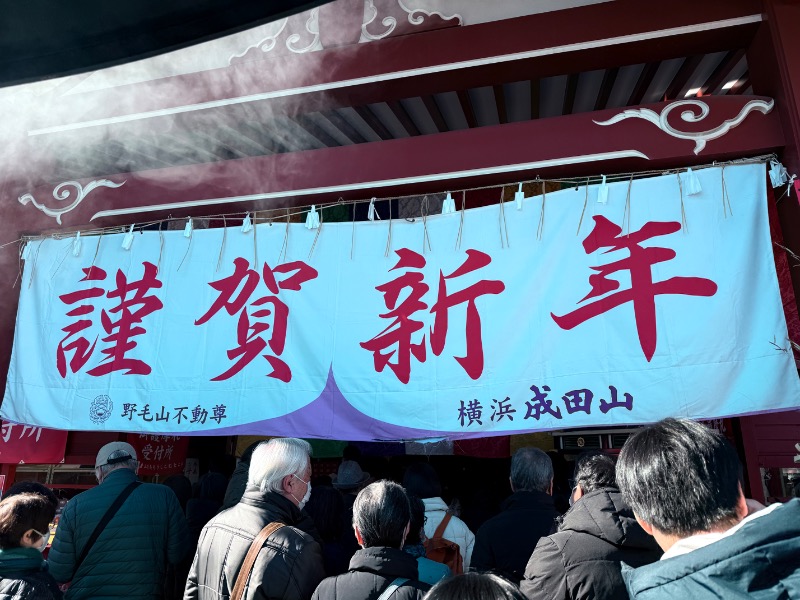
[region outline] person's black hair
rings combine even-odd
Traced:
[[[20,547],[20,540],[27,530],[34,529],[44,535],[49,535],[49,525],[55,515],[56,509],[46,496],[36,493],[20,493],[4,499],[0,504],[0,548],[7,549]],[[34,533],[32,537],[33,542],[41,541],[41,536]]]
[[[175,494],[184,513],[188,502],[192,497],[193,490],[191,481],[184,474],[175,474],[166,478],[162,483],[164,485],[170,488]]]
[[[737,506],[741,497],[740,479],[741,467],[735,450],[719,432],[689,420],[668,418],[636,432],[626,441],[619,458],[616,471],[618,485],[625,499],[639,518],[665,534],[684,537],[721,528],[728,528],[738,521]]]
[[[580,485],[584,494],[603,488],[616,488],[616,458],[599,450],[591,450],[583,453],[576,458],[573,480],[575,485]]]
[[[422,541],[420,535],[425,523],[425,507],[423,501],[416,496],[409,495],[409,500],[411,512],[410,521],[410,528],[406,540],[406,546],[419,545]]]
[[[424,499],[439,497],[442,495],[442,487],[438,475],[435,470],[429,463],[423,462],[410,464],[406,471],[403,480],[403,486],[408,494]]]
[[[18,494],[27,493],[32,493],[41,495],[47,498],[50,503],[57,509],[59,502],[58,498],[52,489],[38,482],[32,481],[19,481],[21,482],[14,483],[2,497],[4,499],[12,497]]]
[[[536,491],[549,493],[554,475],[552,459],[544,451],[533,447],[525,447],[516,451],[511,461],[510,478],[515,491]]]
[[[364,548],[375,547],[383,547],[402,548],[406,529],[410,521],[410,507],[407,495],[402,486],[387,480],[382,480],[366,486],[356,497],[353,507],[353,524],[361,534]]]
[[[343,461],[350,460],[354,461],[359,462],[362,456],[360,449],[356,446],[352,444],[347,444],[349,445],[345,446],[342,452],[342,457]]]
[[[515,584],[497,575],[486,573],[467,573],[442,580],[431,588],[422,600],[528,600]]]
[[[345,521],[345,508],[343,499],[339,491],[329,486],[320,486],[312,485],[311,496],[304,509],[311,517],[323,541],[328,542],[338,541],[342,534],[342,525]]]
[[[211,500],[221,505],[223,501],[227,487],[228,479],[222,473],[210,471],[201,478],[197,497],[204,499]]]

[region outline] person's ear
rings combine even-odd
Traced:
[[[292,493],[292,488],[291,486],[293,478],[291,474],[284,477],[281,482],[282,484],[282,489],[285,493],[290,494]]]
[[[512,493],[516,492],[512,479],[509,476],[509,483]]]
[[[573,502],[576,502],[581,499],[584,494],[585,496],[585,494],[580,484],[576,486],[575,487],[573,494]]]
[[[738,490],[738,497],[736,503],[736,512],[737,516],[740,521],[746,517],[750,514],[750,509],[747,504],[747,501],[744,496],[742,488],[740,483]]]
[[[406,526],[404,531],[401,545],[401,549],[404,547],[407,536],[410,530],[410,528],[411,522],[409,521]]]
[[[637,522],[647,534],[653,536],[654,529],[650,524],[646,522],[641,519],[634,513],[635,518]]]
[[[355,534],[356,539],[358,544],[363,548],[364,546],[363,538],[360,531],[359,530],[354,524],[353,527]]]

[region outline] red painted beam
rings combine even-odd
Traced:
[[[592,174],[677,167],[775,151],[784,143],[778,114],[753,112],[743,122],[722,137],[709,141],[700,154],[694,154],[694,141],[673,137],[645,119],[630,118],[606,127],[596,124],[622,112],[618,109],[379,142],[141,172],[108,177],[117,183],[126,181],[120,188],[98,187],[74,211],[63,215],[65,229],[97,224],[141,222],[170,215],[176,216],[271,210],[283,207],[332,201],[428,192],[512,182],[542,176],[583,176]],[[706,131],[736,117],[752,97],[725,96],[702,98],[710,107],[710,116],[696,123],[683,123],[675,110],[670,124],[682,131]],[[19,206],[16,196],[29,190],[8,191],[3,205],[14,205],[14,223],[29,223],[28,232],[53,228],[56,222],[37,211],[33,205]],[[32,190],[37,201],[52,205],[52,187]],[[661,113],[665,103],[647,106]],[[530,140],[547,140],[541,144],[531,144]]]
[[[242,97],[270,102],[273,114],[283,111],[289,114],[403,98],[528,79],[533,72],[538,78],[565,73],[591,70],[635,62],[651,62],[686,55],[742,47],[752,35],[762,14],[760,0],[728,0],[724,2],[697,2],[693,0],[672,0],[669,11],[641,11],[640,0],[618,0],[611,2],[483,24],[404,36],[299,55],[245,62],[223,68],[62,98],[41,115],[45,127],[158,111],[189,110],[197,107],[212,108]]]

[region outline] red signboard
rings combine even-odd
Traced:
[[[185,465],[189,439],[185,437],[168,435],[128,434],[128,442],[135,448],[140,465],[139,470],[139,475],[154,475],[165,476],[183,473]]]
[[[68,432],[6,422],[2,422],[2,426],[0,430],[0,463],[13,464],[37,463],[42,464],[55,464],[62,463],[64,459]]]

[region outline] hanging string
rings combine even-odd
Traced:
[[[460,215],[460,220],[455,249],[460,250],[461,246],[463,233],[464,223],[465,207],[466,191],[462,191],[462,199]]]
[[[729,196],[727,190],[724,174],[725,166],[722,166],[721,173],[722,200],[723,204],[723,214],[726,219],[729,213],[732,217],[732,209]]]
[[[542,198],[540,218],[539,225],[537,231],[537,239],[540,240],[542,239],[544,227],[545,219],[546,190],[546,183],[543,179],[541,182],[542,186]]]
[[[578,226],[576,233],[576,236],[579,235],[582,223],[588,203],[589,195],[589,178],[587,177],[585,188],[585,198],[583,207],[579,221]]]
[[[688,224],[686,218],[684,199],[682,183],[680,173],[676,173],[680,196],[681,222],[684,233],[688,233]]]
[[[310,260],[312,256],[323,228],[324,222],[323,213],[323,209],[321,206],[318,212],[319,225],[316,229],[316,233],[311,247],[308,256],[308,260]]]
[[[630,237],[631,202],[631,194],[633,178],[631,175],[628,186],[625,205],[623,219],[623,228],[626,228],[627,232],[625,236]],[[627,226],[625,225],[627,220]]]
[[[29,281],[28,288],[30,288],[35,275],[38,258],[39,253],[45,239],[42,239],[38,245],[31,268],[31,275]],[[98,245],[99,247],[99,240]]]
[[[286,221],[286,227],[283,244],[281,250],[279,254],[278,263],[283,262],[288,254],[288,247],[290,227],[290,214],[287,210]]]
[[[23,261],[22,256],[24,251],[25,243],[27,242],[21,241],[18,247],[18,272],[14,282],[12,286],[12,289],[16,288],[16,286],[20,279],[22,274],[22,263]]]
[[[350,259],[353,260],[355,239],[356,207],[356,203],[352,203],[352,225],[351,246]],[[374,204],[370,205],[374,207]]]
[[[389,256],[391,250],[392,240],[392,226],[393,222],[392,213],[392,201],[390,198],[389,203],[389,212],[388,231],[387,242],[384,256],[387,257]]]
[[[428,251],[432,251],[427,225],[428,207],[428,197],[426,194],[421,201],[421,209],[423,228],[423,243],[422,247],[423,255],[425,252],[426,241],[427,243]]]
[[[257,235],[258,227],[258,212],[254,211],[253,216],[253,235],[254,257],[254,266],[257,270],[259,268],[258,255],[257,253],[258,249]]]
[[[217,264],[215,272],[218,272],[220,267],[223,255],[226,242],[227,231],[226,220],[225,216],[223,216],[223,234],[222,241]],[[254,235],[255,238],[255,232]]]
[[[501,186],[500,193],[500,200],[499,207],[500,205],[499,218],[500,234],[501,248],[510,247],[505,213],[504,206],[505,205],[504,198],[504,187]],[[505,230],[505,244],[504,246],[503,233]]]
[[[162,223],[159,223],[159,230],[158,228],[159,236],[159,256],[156,267],[156,274],[160,273],[160,263],[162,258],[164,245],[164,239],[162,229]]]

